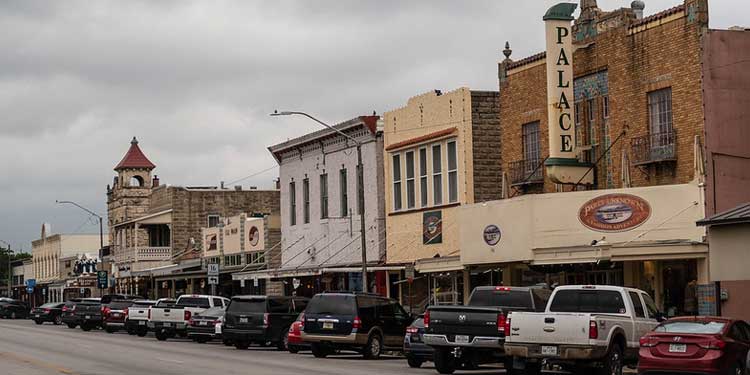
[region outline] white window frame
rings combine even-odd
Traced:
[[[443,176],[442,143],[436,143],[431,145],[432,159],[432,169],[433,191],[433,206],[439,206],[443,204]],[[437,155],[435,154],[437,149]]]
[[[446,143],[446,161],[448,185],[448,203],[455,203],[459,201],[458,164],[458,159],[457,140],[451,140]],[[454,166],[450,165],[451,158],[450,145],[453,144],[453,152]]]
[[[403,208],[403,200],[401,188],[402,183],[401,162],[401,153],[395,153],[391,155],[392,183],[393,190],[392,191],[393,196],[392,201],[392,205],[394,212],[401,211]]]
[[[429,207],[429,187],[428,168],[429,164],[427,147],[418,147],[419,159],[419,167],[420,189],[420,207]]]
[[[407,209],[414,209],[416,206],[416,197],[415,174],[415,155],[414,150],[409,150],[404,153],[405,158],[404,165],[405,163],[406,187],[406,195]],[[409,166],[410,156],[411,158],[411,167]]]

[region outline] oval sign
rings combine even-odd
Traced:
[[[493,246],[500,242],[501,236],[501,232],[499,227],[495,225],[488,225],[484,230],[483,234],[484,240],[488,245]]]
[[[585,203],[579,210],[578,217],[582,224],[592,230],[603,232],[618,232],[630,230],[639,226],[649,219],[651,213],[651,208],[648,202],[637,196],[626,194],[609,194],[594,198]]]

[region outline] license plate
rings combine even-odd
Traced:
[[[455,338],[455,342],[457,343],[464,344],[468,344],[469,342],[469,336],[465,335],[456,335]]]
[[[687,348],[686,344],[670,344],[669,348],[669,352],[674,353],[686,353],[687,349]]]
[[[91,316],[90,315],[86,315],[85,318],[85,319],[89,320],[87,319],[91,319]]]
[[[549,355],[556,356],[558,351],[558,348],[555,346],[542,346],[541,349],[541,354],[544,355]]]
[[[199,325],[204,326],[208,325],[207,324],[207,322],[205,321],[201,321],[200,320]]]
[[[146,325],[146,321],[139,321],[139,323],[137,324],[142,325]]]
[[[38,314],[36,314],[35,317],[38,318],[41,316]]]
[[[120,314],[118,313],[113,313],[112,316],[115,317],[120,317]]]
[[[166,327],[171,327],[171,323],[164,323],[163,326]]]
[[[239,321],[241,323],[248,323],[248,318],[240,318]]]
[[[324,322],[323,325],[323,329],[333,329],[334,327],[333,323],[331,322]]]

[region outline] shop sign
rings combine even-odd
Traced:
[[[253,247],[257,246],[260,238],[260,232],[256,226],[251,226],[251,227],[248,234],[249,241],[251,246]]]
[[[491,224],[486,227],[483,232],[483,236],[485,243],[491,246],[494,246],[498,244],[501,238],[501,231],[499,227]]]
[[[218,241],[217,240],[217,235],[215,234],[210,234],[206,236],[206,247],[207,251],[212,251],[217,250]]]
[[[294,278],[293,277],[292,283],[293,289],[296,289],[300,287],[300,279]]]
[[[106,289],[108,286],[108,280],[109,282],[108,276],[108,272],[106,271],[97,271],[97,287],[100,289]]]
[[[431,212],[425,212],[423,215],[423,244],[438,244],[442,243],[442,211],[433,211]]]
[[[582,224],[592,230],[603,232],[619,232],[631,230],[639,226],[648,220],[651,214],[651,207],[647,201],[637,196],[628,194],[609,194],[594,198],[585,203],[579,210],[578,217]]]

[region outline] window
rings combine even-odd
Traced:
[[[441,148],[440,144],[432,146],[433,186],[433,205],[442,205],[442,169]]]
[[[222,301],[220,298],[214,298],[216,297],[212,298],[213,302],[213,304],[215,307],[219,307],[223,306]]]
[[[258,252],[254,252],[246,254],[246,264],[261,264],[265,263],[264,257],[264,253],[262,251]]]
[[[348,186],[347,169],[340,169],[340,188],[341,192],[340,197],[341,201],[340,202],[341,213],[340,216],[344,217],[348,216],[348,210],[349,212],[348,203]]]
[[[643,305],[637,292],[629,292],[629,295],[634,306],[635,313],[636,317],[643,318],[645,318],[645,313]]]
[[[406,177],[407,199],[407,208],[411,209],[415,207],[415,173],[414,169],[415,165],[414,160],[414,151],[410,151],[406,153]]]
[[[320,219],[328,219],[328,175],[323,173],[320,177]]]
[[[603,118],[608,120],[610,111],[609,100],[608,96],[603,96],[602,101],[602,106]]]
[[[595,313],[614,314],[624,314],[626,311],[624,302],[620,293],[616,291],[596,290],[587,291],[577,290],[560,290],[555,295],[550,308],[551,312]]]
[[[290,182],[289,187],[290,217],[290,225],[293,225],[292,226],[296,225],[296,191],[295,182]]]
[[[574,106],[575,125],[576,145],[579,147],[583,145],[587,144],[586,141],[584,131],[582,124],[583,121],[582,104],[581,102],[576,102]]]
[[[401,173],[400,154],[394,154],[392,158],[393,160],[392,166],[393,180],[393,205],[394,211],[398,211],[402,209],[401,182]]]
[[[428,203],[428,188],[427,165],[427,149],[422,147],[419,151],[419,160],[420,192],[421,207],[427,207]]]
[[[596,103],[596,99],[588,99],[587,102],[588,124],[588,134],[590,138],[590,144],[594,145],[598,143],[596,135],[596,111],[597,107]]]
[[[656,134],[670,132],[672,131],[672,92],[670,87],[662,90],[655,91],[648,94],[648,104],[650,129],[651,135]]]
[[[208,215],[207,220],[207,224],[209,228],[217,227],[219,224],[220,220],[220,216],[218,215]]]
[[[306,177],[303,181],[303,220],[305,224],[310,223],[310,198],[309,183],[309,179]]]
[[[649,318],[654,319],[655,319],[659,312],[658,308],[657,308],[655,303],[651,297],[647,294],[641,294],[647,310],[648,312]]]
[[[447,143],[447,152],[448,174],[448,183],[449,203],[454,203],[458,201],[458,183],[457,160],[457,155],[456,142],[452,141]]]
[[[539,122],[534,122],[523,125],[522,132],[522,138],[525,166],[525,172],[532,172],[536,170],[541,158],[539,139]]]

